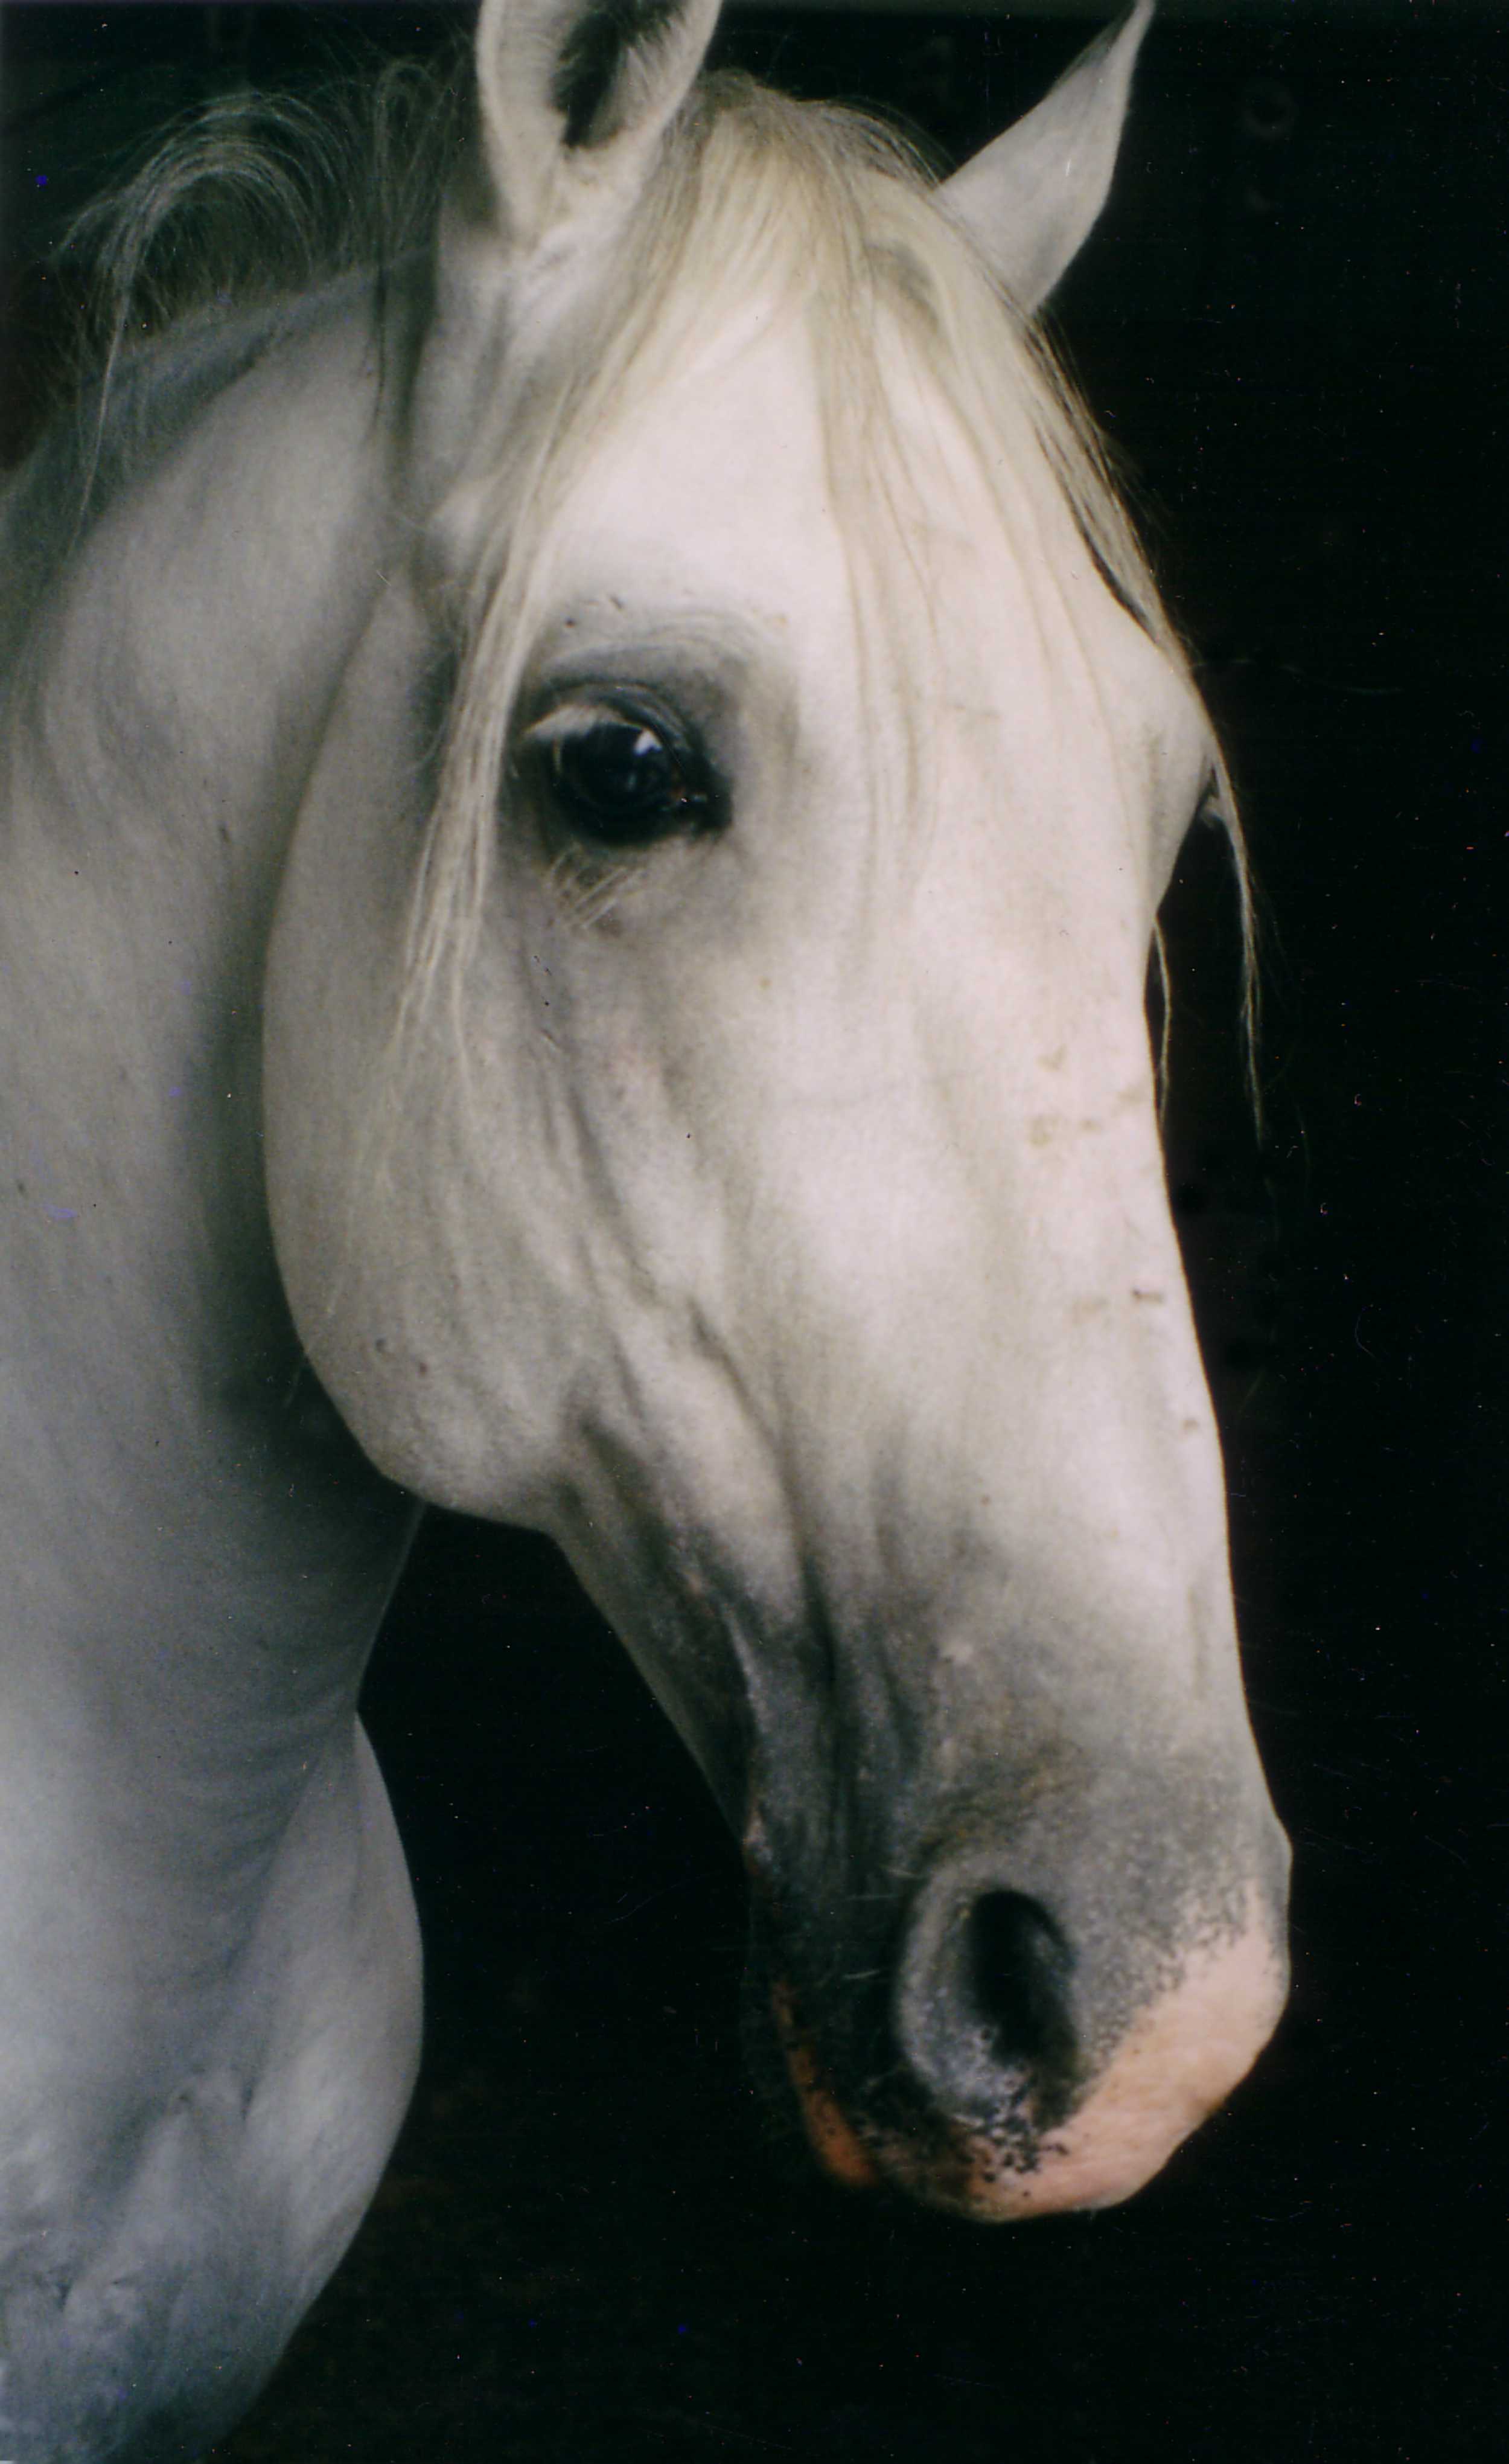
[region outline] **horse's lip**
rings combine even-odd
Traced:
[[[812,2153],[829,2178],[846,2188],[857,2189],[878,2187],[883,2175],[834,2091],[816,2040],[801,2016],[797,1993],[789,1979],[760,1957],[756,1966],[768,1981],[768,2002],[777,2043]],[[752,1793],[747,1804],[742,1841],[743,1860],[752,1895],[756,1939],[769,1926],[765,1948],[768,1957],[771,1934],[778,1936],[777,1901],[765,1825],[757,1797]]]
[[[771,2002],[778,2039],[812,2152],[824,2171],[838,2184],[854,2189],[876,2188],[882,2180],[881,2168],[847,2117],[827,2080],[814,2041],[802,2026],[792,1989],[786,1981],[777,1977],[771,1984]]]
[[[947,2127],[925,2145],[880,2123],[854,2124],[837,2095],[811,2033],[802,2025],[792,1986],[778,1976],[771,1985],[770,2000],[778,2040],[812,2154],[829,2179],[845,2189],[902,2192],[927,2206],[973,2221],[995,2215],[1031,2213],[1032,2189],[1020,2183],[1003,2198],[998,2187],[999,2159],[984,2138],[962,2126]]]
[[[1025,2166],[1017,2158],[1005,2165],[987,2136],[959,2122],[923,2144],[882,2124],[855,2127],[829,2082],[812,2035],[802,2027],[791,1987],[778,1978],[771,1986],[771,2002],[777,2035],[811,2151],[829,2179],[845,2189],[900,2192],[927,2207],[973,2223],[1032,2218],[1038,2207],[1036,2156]],[[1064,2152],[1060,2143],[1048,2142],[1042,2152],[1055,2156]]]

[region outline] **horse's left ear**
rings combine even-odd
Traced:
[[[595,208],[629,202],[638,190],[665,127],[685,99],[700,68],[719,11],[719,0],[483,0],[476,34],[475,58],[483,158],[494,228],[511,256],[525,254]]]
[[[943,184],[939,196],[968,231],[1023,309],[1036,309],[1056,286],[1092,229],[1108,193],[1126,111],[1130,80],[1138,51],[1153,11],[1154,0],[1137,0],[1125,15],[1091,43],[1040,103]]]

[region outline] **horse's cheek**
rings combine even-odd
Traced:
[[[429,1415],[419,1393],[431,1372],[423,1342],[426,1278],[406,1279],[404,1267],[427,1254],[420,1221],[436,1124],[411,1082],[406,1104],[389,1107],[406,913],[423,824],[409,718],[419,646],[415,612],[397,590],[386,595],[344,681],[301,806],[270,950],[265,990],[264,1127],[268,1196],[279,1265],[300,1338],[334,1399],[380,1467],[405,1478],[413,1471],[417,1435]]]

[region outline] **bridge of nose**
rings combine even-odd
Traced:
[[[1146,1077],[1130,1089],[1138,1115],[1083,1124],[1060,1112],[1020,1114],[1017,1086],[995,1091],[983,1072],[890,1098],[882,1080],[869,1095],[775,1133],[748,1196],[750,1222],[779,1207],[746,1271],[766,1283],[763,1306],[814,1330],[812,1342],[781,1354],[773,1411],[789,1454],[794,1510],[819,1561],[833,1551],[835,1588],[883,1617],[908,1596],[927,1600],[935,1626],[961,1582],[992,1565],[1000,1583],[1040,1571],[1052,1600],[1096,1563],[1133,1620],[1184,1618],[1188,1581],[1218,1582],[1225,1532],[1218,1457],[1164,1191]]]

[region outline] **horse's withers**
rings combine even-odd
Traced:
[[[1029,418],[1003,415],[1004,483],[881,284],[863,338],[876,426],[843,430],[823,304],[768,267],[740,292],[708,275],[709,315],[623,395],[559,493],[509,650],[507,735],[470,859],[469,948],[434,998],[412,999],[418,803],[435,792],[431,678],[446,666],[437,585],[489,492],[454,487],[437,545],[389,588],[334,714],[294,848],[269,984],[269,1148],[279,1254],[304,1340],[351,1423],[381,1465],[431,1497],[553,1530],[636,1655],[745,1838],[775,2006],[814,2145],[843,2178],[883,2177],[982,2215],[1104,2202],[1133,2190],[1252,2062],[1280,2005],[1285,1855],[1250,1742],[1232,1627],[1218,1451],[1168,1213],[1142,1001],[1152,916],[1213,757],[1188,681],[1102,581]],[[590,304],[611,184],[514,193],[520,107],[490,135],[500,272],[477,281],[488,219],[475,209],[441,292],[452,349],[475,293],[475,366],[552,343],[521,329],[546,257]],[[558,748],[621,729],[657,750],[686,788],[681,822],[636,841],[571,824]],[[416,426],[443,472],[448,410],[476,405],[449,366],[421,371]],[[961,254],[961,319],[980,292]]]

